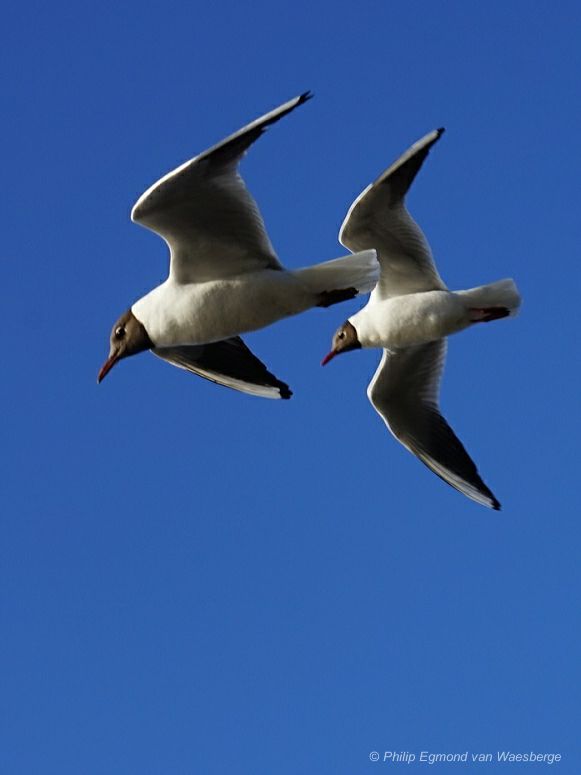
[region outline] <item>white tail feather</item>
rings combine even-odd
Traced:
[[[463,291],[459,291],[458,295],[464,297],[470,306],[481,308],[494,307],[506,307],[512,315],[516,314],[521,303],[521,298],[515,283],[512,279],[504,279],[493,283]]]
[[[379,264],[377,260],[375,250],[366,250],[364,251],[294,271],[295,276],[315,293],[321,293],[355,287],[360,295],[370,292],[376,284],[379,276]]]

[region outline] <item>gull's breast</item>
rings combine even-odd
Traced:
[[[138,320],[143,323],[151,339],[157,347],[208,343],[215,342],[262,328],[280,319],[306,309],[310,304],[301,287],[291,274],[283,271],[265,270],[260,272],[205,283],[177,284],[170,279],[134,304],[132,309]]]
[[[394,348],[400,348],[434,341],[466,328],[469,324],[469,316],[463,301],[455,294],[448,291],[430,291],[389,298],[369,305],[362,311],[368,319],[361,328],[361,323],[354,322],[364,346]]]

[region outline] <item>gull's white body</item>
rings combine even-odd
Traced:
[[[313,298],[312,290],[302,284],[292,272],[265,269],[248,274],[200,283],[180,284],[175,282],[171,276],[164,282],[134,304],[132,310],[138,319],[144,323],[151,338],[157,347],[192,344],[205,344],[218,341],[265,327],[283,318],[303,312],[312,306]]]
[[[369,302],[366,307],[348,319],[356,328],[360,342],[363,347],[380,348],[401,348],[433,341],[462,330],[470,325],[470,315],[468,307],[460,295],[446,290],[436,290],[388,298],[383,300],[378,292],[372,292]]]
[[[520,297],[513,281],[509,279],[463,291],[451,292],[438,273],[425,237],[405,207],[405,196],[431,147],[441,137],[442,129],[428,134],[412,146],[353,202],[340,231],[340,242],[353,251],[374,247],[378,251],[380,278],[365,307],[348,319],[362,348],[383,348],[382,360],[368,388],[368,398],[395,437],[435,473],[466,496],[484,505],[497,509],[501,506],[483,481],[463,446],[439,411],[438,404],[439,385],[446,354],[446,337],[477,323],[515,314],[520,304]]]

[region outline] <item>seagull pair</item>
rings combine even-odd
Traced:
[[[293,272],[282,267],[269,240],[257,206],[239,174],[238,165],[246,150],[267,128],[310,98],[307,92],[273,110],[160,179],[139,198],[132,211],[132,220],[158,233],[170,246],[170,269],[168,279],[136,302],[121,316],[112,329],[109,356],[98,375],[99,382],[120,359],[148,349],[162,359],[215,382],[246,393],[269,398],[290,398],[291,392],[246,346],[239,336],[316,306],[325,307],[372,291],[367,305],[339,327],[323,365],[338,354],[363,347],[383,348],[383,358],[367,390],[371,402],[395,437],[443,480],[476,502],[499,510],[500,504],[479,476],[477,468],[438,409],[439,383],[445,360],[447,336],[475,324],[508,317],[517,311],[521,300],[512,279],[464,291],[449,292],[436,270],[426,238],[405,208],[405,196],[430,149],[445,130],[434,130],[412,146],[354,201],[340,230],[340,242],[354,254]]]

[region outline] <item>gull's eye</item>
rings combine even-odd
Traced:
[[[122,326],[118,326],[115,330],[115,335],[116,339],[123,339],[125,335],[126,332],[124,327]]]
[[[341,331],[338,336],[339,339],[342,340],[345,338],[345,332],[343,331]]]

